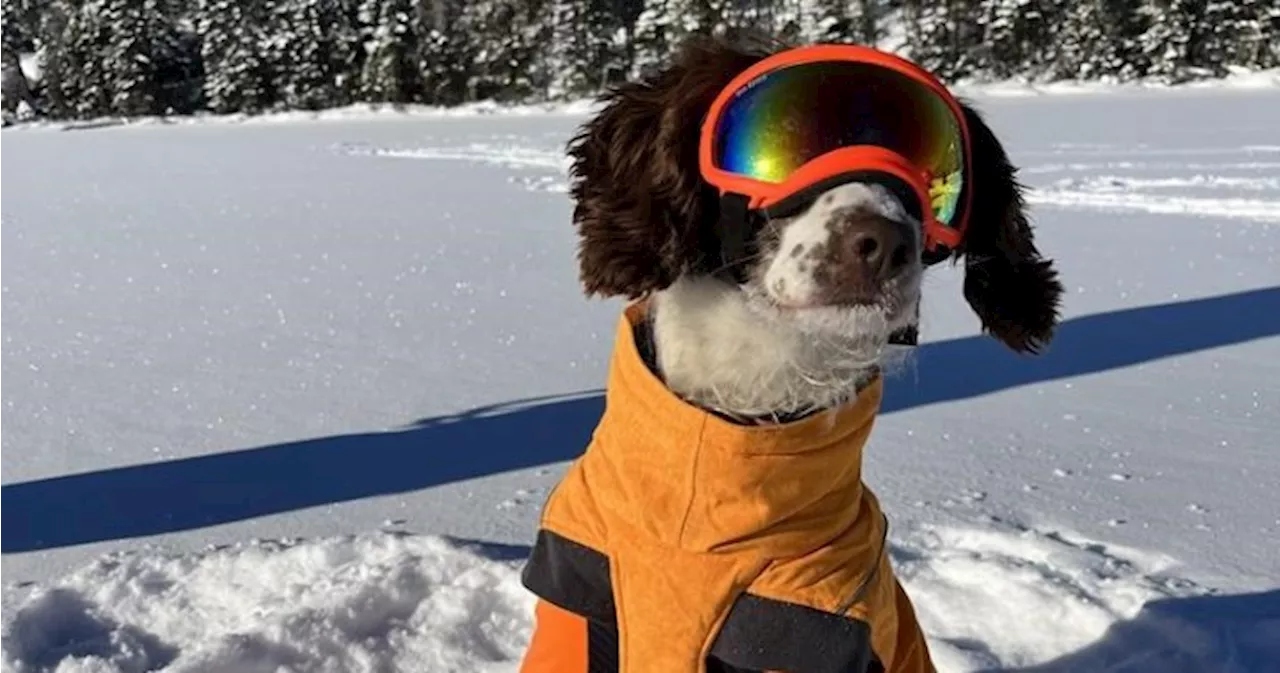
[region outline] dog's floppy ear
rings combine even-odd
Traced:
[[[962,104],[971,139],[973,197],[965,239],[958,251],[965,259],[964,296],[981,321],[985,330],[1016,352],[1038,353],[1051,340],[1058,321],[1062,288],[1051,260],[1042,258],[1034,243],[1032,229],[1025,212],[1021,186],[1016,179],[1016,172],[1000,142],[976,110]]]
[[[701,123],[716,95],[735,76],[765,54],[733,46],[722,40],[700,39],[686,43],[669,66],[652,76],[618,86],[601,97],[602,111],[586,123],[569,143],[571,196],[575,203],[573,218],[580,237],[579,259],[581,279],[587,294],[635,298],[669,286],[679,275],[708,265],[709,232],[719,211],[715,191],[701,179],[698,166],[698,146]]]

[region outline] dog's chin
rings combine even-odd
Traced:
[[[783,324],[796,331],[819,338],[832,338],[873,342],[887,342],[892,333],[911,326],[915,320],[917,299],[913,296],[902,296],[887,290],[871,301],[852,303],[832,304],[810,303],[799,304],[787,298],[779,297],[764,287],[756,284],[749,284],[744,289],[747,294],[747,304],[753,312],[772,321]]]

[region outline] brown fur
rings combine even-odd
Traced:
[[[716,95],[741,71],[784,46],[775,44],[739,46],[725,40],[699,39],[685,44],[668,68],[642,80],[622,85],[600,97],[605,108],[569,142],[571,193],[575,206],[573,218],[581,238],[579,257],[581,278],[587,294],[636,298],[669,287],[680,275],[711,273],[718,257],[713,225],[719,215],[716,191],[701,179],[698,169],[698,142],[703,118]],[[1037,353],[1051,340],[1057,321],[1062,287],[1050,260],[1043,259],[1035,246],[1015,171],[997,138],[974,108],[963,104],[972,140],[974,198],[966,240],[955,255],[965,261],[964,295],[987,331],[1014,351]]]
[[[1033,233],[1025,211],[1021,185],[1016,181],[1016,171],[998,140],[976,110],[965,104],[966,122],[971,134],[974,198],[965,239],[957,252],[965,261],[964,296],[982,322],[984,329],[1016,352],[1038,353],[1051,339],[1058,320],[1062,287],[1051,261],[1042,258],[1034,242]]]
[[[697,154],[701,120],[716,96],[736,74],[768,54],[762,51],[739,50],[714,41],[696,41],[685,46],[669,68],[646,80],[624,84],[601,97],[605,107],[570,143],[571,171],[571,194],[576,203],[573,217],[582,239],[579,257],[582,280],[588,294],[634,298],[668,287],[681,274],[707,270],[713,243],[709,229],[718,213],[716,193],[700,179]]]

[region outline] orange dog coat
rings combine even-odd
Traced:
[[[585,453],[573,463],[546,503],[535,547],[524,572],[524,584],[539,597],[538,625],[523,664],[522,673],[594,673],[608,669],[626,673],[705,673],[710,662],[740,670],[848,673],[880,668],[889,673],[933,673],[926,645],[908,599],[891,571],[886,548],[887,524],[875,495],[861,482],[862,452],[881,402],[882,382],[877,376],[849,405],[787,424],[740,426],[685,402],[672,393],[644,363],[633,334],[644,317],[645,303],[634,303],[623,313],[609,370],[605,412]]]

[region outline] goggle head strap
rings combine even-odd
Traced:
[[[728,192],[721,195],[719,217],[716,222],[714,233],[719,254],[714,274],[739,285],[747,283],[747,263],[750,257],[756,253],[755,238],[764,221],[763,215],[749,208],[750,198],[742,194]]]

